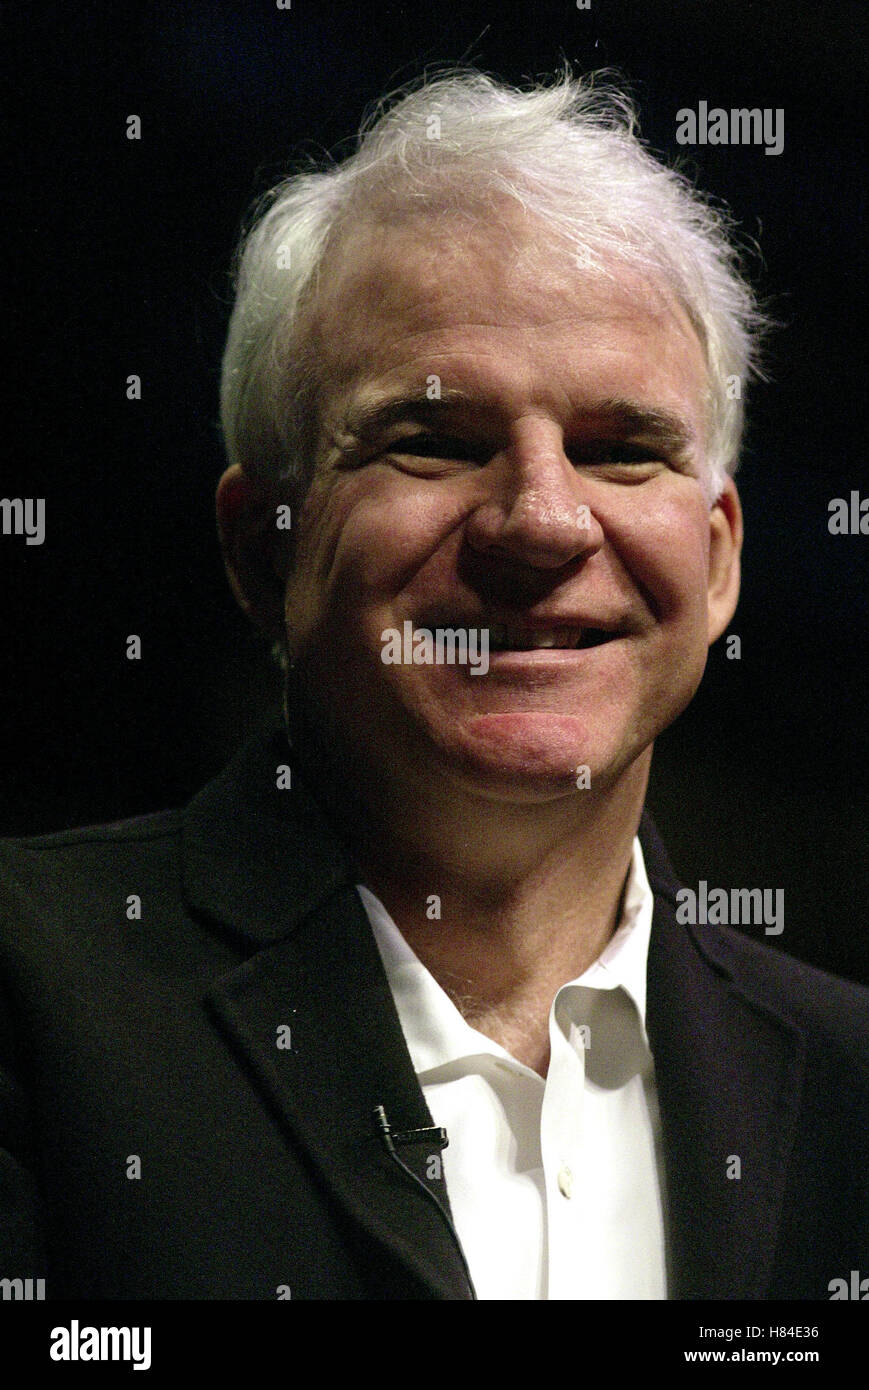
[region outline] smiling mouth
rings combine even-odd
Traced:
[[[598,646],[614,637],[614,633],[600,629],[588,628],[531,629],[513,625],[489,624],[489,648],[491,652],[547,650],[582,650]]]

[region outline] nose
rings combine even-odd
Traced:
[[[602,527],[594,515],[581,478],[565,454],[560,430],[552,424],[540,421],[523,421],[515,430],[510,444],[484,470],[491,489],[467,520],[464,532],[468,543],[477,553],[494,555],[542,569],[556,569],[580,557],[587,557],[599,550],[604,540]]]

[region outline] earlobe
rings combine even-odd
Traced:
[[[743,534],[742,511],[737,489],[729,477],[710,512],[710,544],[708,590],[708,640],[710,644],[719,638],[733,617],[739,597],[741,571],[740,564]]]
[[[231,587],[240,606],[250,619],[272,638],[279,639],[283,634],[284,577],[287,573],[289,557],[283,554],[288,542],[286,532],[279,531],[277,525],[278,507],[285,501],[275,488],[253,479],[236,463],[225,471],[218,484],[216,500],[218,532],[225,566]]]

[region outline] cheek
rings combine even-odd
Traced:
[[[705,634],[709,556],[708,517],[702,499],[656,499],[632,512],[619,528],[618,550],[634,584],[640,586],[656,620],[699,624]]]
[[[342,601],[384,600],[401,592],[441,549],[463,519],[460,501],[445,489],[402,475],[391,469],[374,467],[344,479],[303,518],[305,533],[298,553],[324,600],[340,591]]]

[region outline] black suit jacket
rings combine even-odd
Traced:
[[[48,1298],[463,1299],[472,1296],[443,1181],[430,1176],[431,1136],[398,1147],[407,1171],[387,1152],[373,1115],[381,1105],[395,1132],[432,1127],[347,854],[304,789],[276,790],[275,768],[288,759],[282,734],[259,735],[185,810],[3,845],[0,855],[0,1278],[46,1277]],[[644,817],[641,838],[655,903],[648,976],[647,1025],[654,1056],[666,1161],[671,1297],[828,1299],[830,1280],[869,1271],[866,1142],[869,1082],[869,994],[723,928],[680,926],[675,915],[677,883],[653,827]]]

